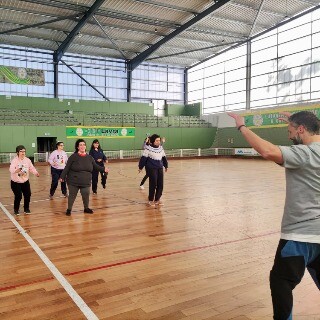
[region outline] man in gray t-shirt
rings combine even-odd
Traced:
[[[306,111],[302,111],[291,115],[285,120],[288,124],[288,134],[294,145],[290,147],[284,146],[277,146],[261,138],[245,126],[244,118],[234,113],[229,114],[235,121],[238,129],[250,145],[264,158],[275,162],[285,168],[286,176],[286,198],[281,228],[281,236],[275,257],[274,264],[270,274],[270,284],[274,314],[274,319],[281,320],[292,319],[293,296],[292,291],[301,280],[306,267],[320,291],[320,161],[320,148],[319,121],[313,113]]]

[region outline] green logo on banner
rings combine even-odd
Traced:
[[[98,127],[94,126],[90,127],[78,126],[77,127],[73,126],[66,126],[66,134],[67,138],[131,138],[135,137],[135,128],[131,127]]]
[[[0,83],[7,83],[25,85],[31,85],[44,86],[45,84],[45,80],[44,71],[39,69],[26,68],[20,67],[12,67],[0,65]]]
[[[320,119],[320,105],[314,105],[307,107],[301,107],[296,109],[292,109],[289,107],[285,109],[278,109],[275,111],[265,111],[247,114],[242,114],[245,120],[246,127],[256,128],[260,128],[281,127],[286,126],[288,124],[278,119],[284,117],[279,113],[286,111],[292,113],[292,114],[301,111],[309,111],[313,113]]]

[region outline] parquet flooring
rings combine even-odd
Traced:
[[[272,319],[272,307],[268,279],[278,241],[285,194],[285,180],[283,168],[266,161],[255,159],[192,159],[188,160],[171,160],[165,178],[163,201],[165,205],[158,209],[146,207],[148,180],[144,191],[138,188],[142,175],[137,173],[137,162],[110,163],[110,171],[106,191],[99,186],[98,195],[90,195],[90,205],[94,211],[93,215],[84,215],[80,193],[76,201],[70,218],[65,215],[67,199],[60,197],[61,192],[58,188],[54,200],[48,199],[51,178],[48,166],[38,166],[41,178],[31,177],[32,199],[30,216],[21,215],[15,219],[63,275],[99,319],[114,320],[195,320],[208,319],[223,320],[232,319],[239,320]],[[1,209],[0,212],[0,319],[46,319],[87,319],[61,285]],[[304,279],[294,292],[294,320],[320,320],[319,292],[306,271]],[[10,177],[7,166],[0,169],[0,201],[9,212],[13,212],[13,195],[10,189]]]

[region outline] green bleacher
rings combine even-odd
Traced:
[[[100,126],[131,127],[188,127],[192,128],[201,127],[211,127],[211,125],[198,117],[194,116],[167,116],[159,117],[154,115],[144,114],[129,114],[123,113],[117,114],[113,114],[101,112],[74,112],[64,111],[42,110],[14,109],[4,109],[0,109],[0,123],[3,125],[72,125],[95,126]]]

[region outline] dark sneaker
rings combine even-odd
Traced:
[[[25,209],[27,210],[24,210],[24,213],[28,215],[32,213],[31,212],[29,209]]]
[[[17,216],[19,216],[20,215],[19,210],[14,210],[14,214]]]
[[[106,189],[106,185],[104,184],[102,185],[103,189]]]
[[[66,210],[66,215],[69,216],[71,216],[71,210],[69,209]]]
[[[89,208],[85,208],[84,211],[84,213],[93,214],[93,210]]]

